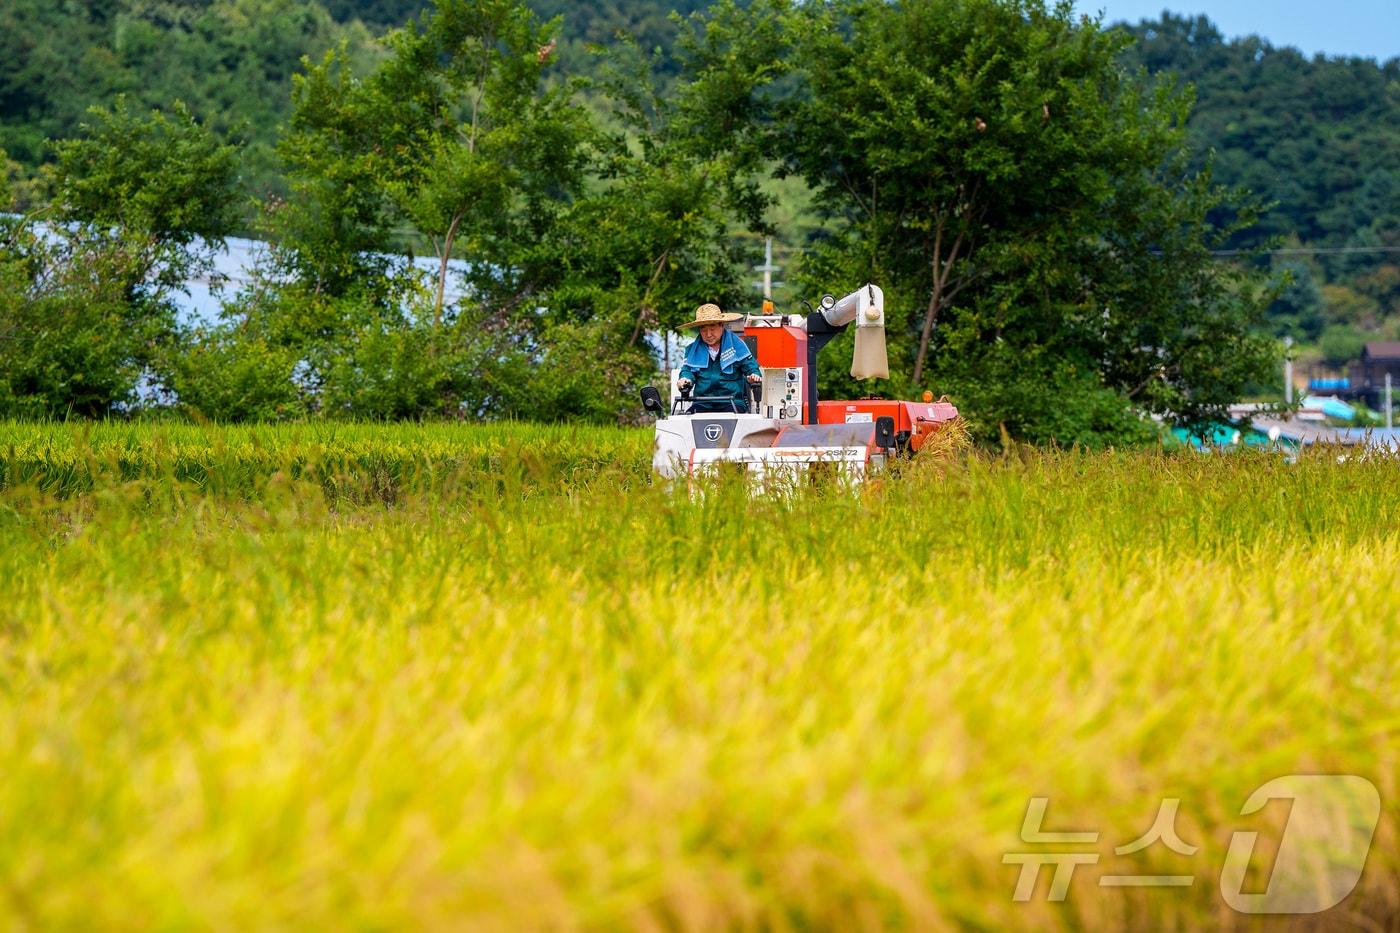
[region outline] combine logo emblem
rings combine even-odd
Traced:
[[[728,447],[734,432],[735,420],[720,418],[712,419],[706,418],[693,420],[692,427],[696,448],[712,449]]]

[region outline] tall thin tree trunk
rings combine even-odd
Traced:
[[[941,306],[942,294],[942,284],[940,278],[935,274],[933,287],[921,330],[920,341],[912,378],[916,386],[920,383],[926,359],[932,331]]]
[[[940,267],[944,226],[943,216],[937,216],[935,223],[935,234],[931,267],[932,271],[932,289],[921,330],[920,341],[912,376],[914,384],[918,385],[921,379],[933,328],[941,304],[942,282]]]
[[[945,221],[943,216],[939,216],[935,222],[935,237],[931,264],[932,278],[931,294],[922,325],[919,346],[913,372],[913,382],[917,385],[922,378],[932,334],[938,316],[945,301],[951,300],[952,295],[947,291],[952,268],[958,259],[965,241],[965,231],[960,231],[948,250],[947,257],[943,256],[943,246]],[[953,289],[954,294],[961,287]]]
[[[443,242],[440,257],[440,266],[437,284],[434,314],[434,321],[435,327],[441,325],[444,301],[445,285],[448,273],[450,257],[456,231],[463,215],[459,213],[453,217]]]
[[[653,272],[640,303],[638,316],[628,346],[635,346],[642,333],[644,324],[659,320],[656,310],[652,305],[651,296],[656,286],[669,258],[669,249],[662,253],[654,264]]]

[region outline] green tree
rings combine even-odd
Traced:
[[[700,301],[737,299],[741,278],[729,234],[735,224],[759,225],[765,200],[756,181],[767,157],[734,117],[723,117],[774,64],[764,33],[747,34],[734,8],[683,29],[689,75],[669,97],[654,89],[651,57],[630,44],[620,52],[618,70],[596,87],[615,132],[600,133],[573,100],[569,82],[546,86],[543,77],[555,54],[552,23],[541,26],[521,3],[504,0],[441,0],[423,18],[387,39],[389,55],[379,68],[358,79],[339,55],[330,56],[298,79],[294,122],[282,149],[297,172],[287,240],[292,285],[270,291],[310,290],[332,301],[254,302],[234,311],[242,329],[250,315],[325,314],[302,348],[320,410],[455,415],[606,418],[635,409],[635,387],[654,367],[644,335],[675,324]],[[369,265],[389,253],[395,225],[431,245],[438,262],[428,315],[407,276],[383,275]],[[447,301],[453,256],[465,262],[460,299]]]
[[[264,201],[261,220],[266,237],[276,244],[274,279],[295,280],[319,294],[337,296],[367,289],[383,292],[396,271],[402,271],[391,255],[391,219],[388,215],[379,168],[378,128],[373,111],[363,105],[363,81],[356,76],[348,49],[344,46],[326,55],[318,65],[306,64],[306,73],[293,77],[292,115],[278,146],[279,154],[288,171],[290,193],[286,199],[274,196]]]
[[[541,80],[552,56],[551,25],[541,26],[523,4],[510,0],[441,0],[420,20],[388,35],[388,58],[366,78],[357,78],[343,50],[329,55],[297,80],[293,122],[281,148],[298,176],[298,197],[315,208],[303,211],[302,233],[292,246],[312,259],[311,269],[334,289],[360,274],[366,253],[389,251],[391,228],[400,221],[431,244],[438,262],[435,318],[441,322],[450,261],[459,241],[465,238],[474,254],[490,253],[506,238],[530,235],[548,223],[550,215],[578,189],[582,165],[581,143],[587,128],[582,112],[570,100],[567,85],[545,90]]]
[[[538,361],[523,384],[531,404],[513,409],[557,417],[567,413],[608,419],[635,417],[637,385],[654,374],[656,362],[648,336],[664,337],[706,300],[738,307],[747,290],[746,263],[734,230],[762,230],[769,199],[759,188],[771,158],[744,120],[756,89],[770,82],[784,67],[775,44],[781,39],[777,23],[770,19],[751,31],[751,20],[732,3],[720,3],[708,17],[678,24],[676,76],[659,89],[657,58],[631,42],[619,43],[592,88],[607,108],[602,121],[612,129],[594,136],[589,185],[558,218],[553,228],[508,262],[532,281],[548,326],[539,333]]]
[[[529,250],[545,239],[581,187],[588,122],[565,86],[545,88],[542,76],[553,60],[549,27],[538,23],[523,4],[506,0],[441,0],[420,19],[386,38],[387,57],[366,75],[359,75],[343,50],[330,54],[296,80],[293,120],[280,148],[294,172],[291,198],[269,204],[270,225],[279,237],[267,271],[229,309],[227,326],[209,341],[257,340],[294,354],[310,407],[325,414],[386,417],[465,416],[511,411],[506,375],[532,372],[521,360],[540,360],[541,268],[528,265]],[[437,261],[433,287],[425,293],[404,254],[404,243],[430,243]],[[468,260],[468,279],[449,302],[454,255]]]
[[[896,5],[870,0],[834,0],[795,7],[789,17],[801,84],[780,135],[785,164],[815,189],[819,208],[842,223],[810,268],[888,282],[895,328],[912,338],[907,382],[920,385],[927,371],[962,400],[985,435],[1000,422],[1021,437],[1104,443],[1135,429],[1141,410],[1193,422],[1214,417],[1271,364],[1272,343],[1253,332],[1263,295],[1258,283],[1240,268],[1214,263],[1208,253],[1251,216],[1247,205],[1187,166],[1182,126],[1191,105],[1189,95],[1168,87],[1151,94],[1116,63],[1126,41],[1088,21],[1076,21],[1067,2],[1048,8],[1038,0],[910,0]],[[1064,412],[1077,404],[1092,417],[1067,422]],[[1219,227],[1209,220],[1220,215],[1237,219]]]
[[[1280,336],[1289,336],[1296,340],[1315,340],[1324,325],[1322,301],[1322,294],[1311,267],[1303,262],[1285,262],[1278,268],[1283,286],[1268,307],[1267,317],[1274,332]]]
[[[433,244],[439,263],[434,309],[435,320],[441,321],[449,261],[459,234],[481,248],[503,238],[539,230],[557,207],[579,189],[583,163],[582,143],[588,128],[584,114],[570,99],[572,89],[567,83],[545,91],[540,80],[553,55],[555,22],[542,27],[528,8],[515,0],[438,0],[435,10],[419,24],[395,32],[387,39],[392,56],[371,82],[374,109],[394,122],[383,122],[386,187],[398,211]]]
[[[1341,323],[1362,331],[1374,333],[1378,330],[1380,322],[1380,305],[1375,299],[1363,293],[1358,292],[1344,285],[1330,284],[1321,287],[1320,291],[1325,317],[1329,323]]]
[[[1366,341],[1366,336],[1348,325],[1329,325],[1323,330],[1317,344],[1326,362],[1334,366],[1338,366],[1359,359]]]
[[[93,122],[83,125],[84,135],[56,144],[58,219],[145,240],[155,255],[179,261],[183,257],[160,253],[169,247],[186,252],[200,239],[208,246],[218,246],[236,221],[240,192],[236,184],[237,145],[225,143],[197,121],[182,102],[176,101],[168,114],[156,109],[146,114],[132,114],[120,96],[111,110],[95,106],[90,112]]]
[[[10,417],[101,417],[135,401],[137,383],[161,347],[175,336],[173,318],[145,304],[132,302],[125,286],[135,275],[130,256],[106,243],[78,237],[54,237],[29,223],[6,223],[1,244],[4,255],[0,265],[0,414]]]
[[[559,35],[559,54],[563,65],[572,73],[593,74],[600,65],[594,53],[601,48],[614,47],[621,42],[628,42],[647,53],[652,78],[668,86],[684,68],[681,58],[672,54],[685,31],[684,19],[704,13],[713,5],[710,0],[672,0],[660,4],[652,0],[595,0],[586,4],[571,0],[530,0],[530,5],[542,18],[563,17]]]
[[[178,104],[170,114],[134,115],[120,101],[112,111],[96,109],[84,136],[57,145],[55,224],[41,225],[35,214],[5,221],[5,287],[0,293],[0,377],[5,383],[0,400],[12,414],[100,416],[135,400],[139,380],[152,375],[179,336],[173,294],[192,275],[209,274],[212,255],[233,220],[238,194],[234,176],[236,148],[222,143]]]
[[[625,307],[625,343],[635,347],[645,332],[675,328],[703,301],[739,302],[746,289],[741,246],[730,234],[736,229],[762,230],[770,199],[759,188],[768,167],[768,156],[741,116],[753,90],[767,83],[784,68],[773,56],[778,31],[772,19],[756,32],[732,4],[721,3],[705,21],[689,21],[680,28],[680,76],[665,94],[656,85],[651,58],[631,42],[620,45],[596,87],[609,106],[609,121],[618,129],[597,136],[592,171],[597,180],[564,216],[557,235],[531,263],[542,268],[564,270],[551,287],[551,309],[573,321],[592,319],[598,309],[613,303]]]

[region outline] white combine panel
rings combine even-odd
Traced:
[[[886,451],[874,445],[875,427],[872,423],[809,425],[754,415],[696,414],[658,419],[653,467],[658,476],[675,479],[717,476],[729,465],[745,470],[751,479],[763,483],[806,478],[813,464],[831,465],[823,469],[845,480],[861,481],[869,468],[883,466]]]

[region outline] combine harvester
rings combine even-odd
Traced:
[[[750,388],[747,410],[716,414],[690,411],[697,401],[717,401],[690,397],[690,389],[678,389],[679,368],[671,372],[669,406],[652,385],[641,390],[643,406],[657,416],[653,468],[659,476],[676,479],[712,475],[723,469],[743,469],[758,481],[809,479],[815,465],[846,483],[858,482],[886,465],[891,457],[917,452],[928,438],[958,417],[958,410],[945,399],[935,401],[927,391],[921,403],[869,397],[849,402],[817,399],[817,361],[822,348],[852,325],[857,329],[851,373],[856,379],[887,378],[884,295],[879,286],[867,285],[839,300],[827,294],[808,315],[751,314],[729,326],[743,338],[759,364],[763,382]]]

